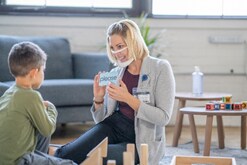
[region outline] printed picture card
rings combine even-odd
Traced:
[[[118,72],[114,71],[113,72],[109,72],[101,73],[100,75],[99,86],[105,86],[109,84],[109,82],[116,84],[117,82],[117,80]]]

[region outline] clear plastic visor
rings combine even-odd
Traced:
[[[115,51],[111,49],[111,53],[114,54],[119,53],[123,51],[129,47],[125,47],[123,48],[119,50],[117,50]]]

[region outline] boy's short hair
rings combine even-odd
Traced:
[[[37,45],[31,42],[25,41],[26,42],[21,42],[14,45],[13,46],[10,51],[8,57],[8,64],[10,73],[15,77],[20,76],[22,77],[27,75],[30,71],[31,70],[37,68],[39,69],[40,67],[45,65],[47,58],[47,56],[45,52]]]

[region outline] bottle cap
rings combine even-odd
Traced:
[[[195,71],[196,72],[200,72],[200,68],[197,66],[194,67]]]

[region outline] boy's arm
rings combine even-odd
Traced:
[[[43,101],[44,104],[46,108],[47,112],[47,113],[50,118],[51,123],[53,123],[53,125],[56,125],[57,116],[57,112],[56,108],[53,103],[52,103],[48,101]]]
[[[32,96],[32,99],[30,99],[30,104],[28,105],[32,106],[29,108],[29,116],[35,128],[44,136],[49,136],[55,131],[56,127],[57,112],[55,107],[51,102],[47,101],[43,101],[41,95]]]
[[[43,101],[44,104],[46,108],[48,114],[51,118],[52,121],[53,119],[53,123],[56,124],[57,112],[56,107],[53,105],[54,104],[48,101]]]

